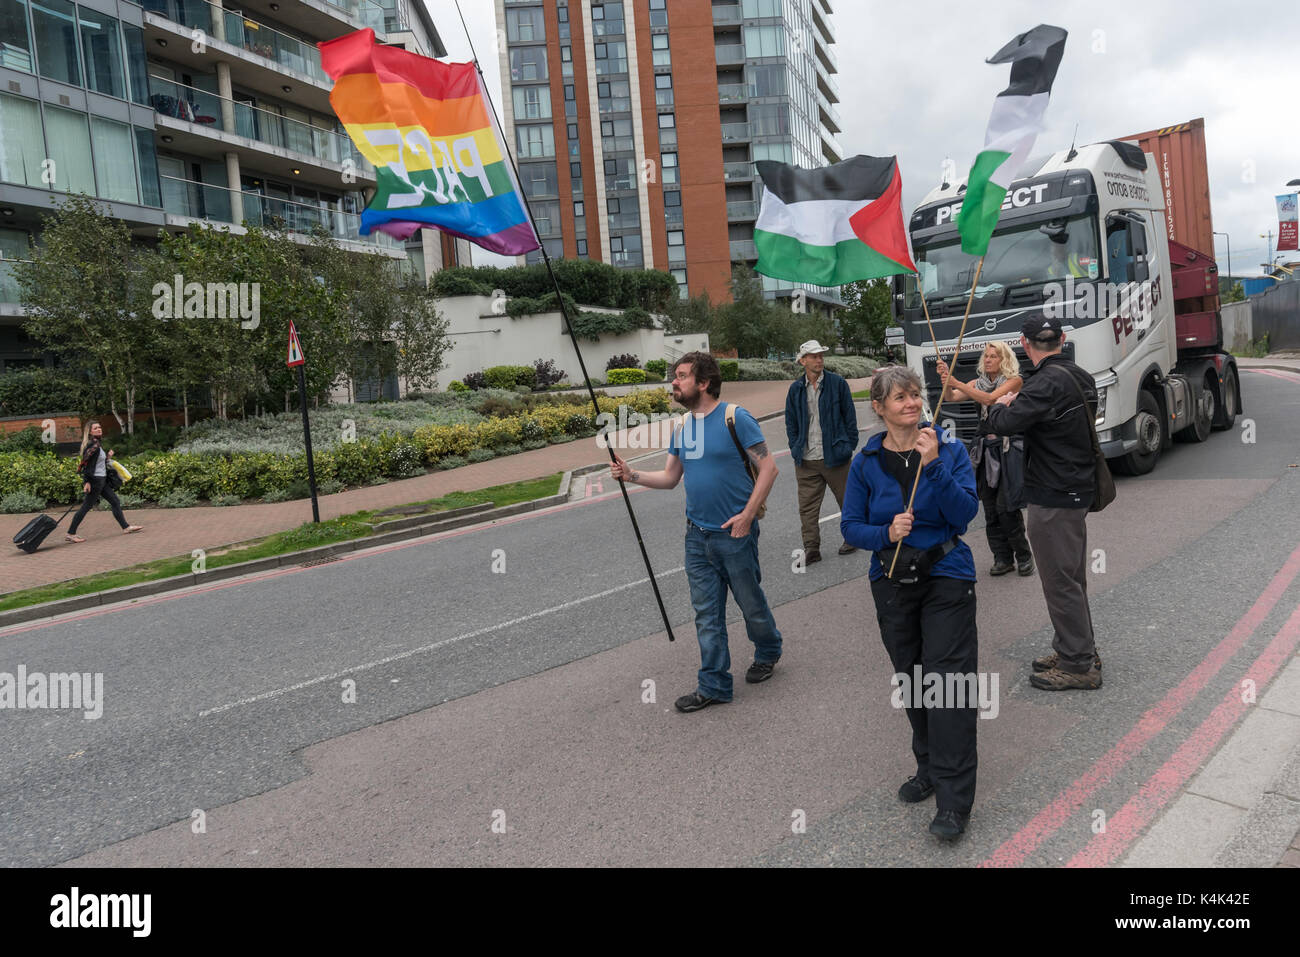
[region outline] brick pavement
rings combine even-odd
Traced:
[[[68,517],[35,554],[27,555],[6,542],[0,553],[0,593],[56,582],[152,560],[190,553],[195,548],[209,550],[296,527],[311,518],[310,500],[222,507],[205,506],[183,509],[128,509],[128,521],[145,526],[142,532],[126,536],[117,527],[108,511],[94,511],[78,531],[87,541],[76,545],[64,542]],[[467,491],[539,477],[601,461],[606,456],[591,437],[442,472],[338,493],[319,498],[321,517],[327,519],[365,509],[384,508],[438,497],[456,491]],[[724,385],[723,397],[761,415],[783,410],[788,386],[787,382],[737,382]],[[10,539],[34,514],[0,516],[0,530]],[[854,391],[865,388],[870,379],[849,380]]]

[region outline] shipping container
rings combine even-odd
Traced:
[[[1124,137],[1128,141],[1136,141],[1143,151],[1152,155],[1164,195],[1167,238],[1214,258],[1214,241],[1204,125],[1204,118],[1196,118],[1186,123]]]

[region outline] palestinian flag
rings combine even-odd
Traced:
[[[1067,32],[1059,27],[1040,25],[1013,39],[986,62],[992,64],[1011,63],[1011,85],[996,98],[987,129],[984,150],[979,153],[972,166],[957,223],[963,251],[971,255],[984,256],[1008,187],[1019,172],[1041,128],[1052,84],[1062,58]]]
[[[758,255],[757,272],[770,277],[825,286],[836,286],[855,281],[916,271],[909,254],[901,204],[901,181],[895,156],[873,157],[859,155],[828,167],[804,169],[770,160],[755,163],[765,188],[754,237]]]

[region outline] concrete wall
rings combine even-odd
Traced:
[[[1268,335],[1270,352],[1300,349],[1300,280],[1290,280],[1278,284],[1271,289],[1251,299],[1252,311],[1252,327],[1255,338]]]
[[[463,296],[437,300],[437,309],[448,321],[452,347],[444,359],[445,367],[438,375],[438,388],[444,390],[452,380],[462,380],[465,374],[498,365],[533,365],[537,359],[552,359],[570,382],[581,382],[581,369],[560,313],[554,312],[514,318],[493,312],[493,298],[481,296]],[[629,353],[636,355],[642,367],[650,359],[671,359],[693,350],[709,351],[708,335],[667,336],[660,329],[641,329],[621,336],[602,336],[597,343],[579,338],[579,344],[589,375],[604,379],[607,361],[614,355]],[[617,312],[613,310],[582,307],[590,311]]]
[[[1222,305],[1221,312],[1224,348],[1231,352],[1241,351],[1247,348],[1254,337],[1252,330],[1252,303],[1248,300]]]

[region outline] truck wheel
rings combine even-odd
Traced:
[[[1136,420],[1136,429],[1139,445],[1134,451],[1115,459],[1116,470],[1125,475],[1140,475],[1149,473],[1154,467],[1159,457],[1164,435],[1162,418],[1157,401],[1148,391],[1144,390],[1139,393]]]
[[[1212,393],[1204,384],[1198,385],[1191,383],[1193,411],[1192,424],[1174,434],[1175,441],[1194,443],[1205,442],[1211,433],[1212,422],[1216,404]]]
[[[1212,426],[1214,430],[1221,431],[1231,429],[1234,425],[1240,409],[1238,378],[1235,369],[1230,367],[1226,371],[1223,379],[1221,391],[1222,397],[1220,401],[1216,401],[1216,406]]]

